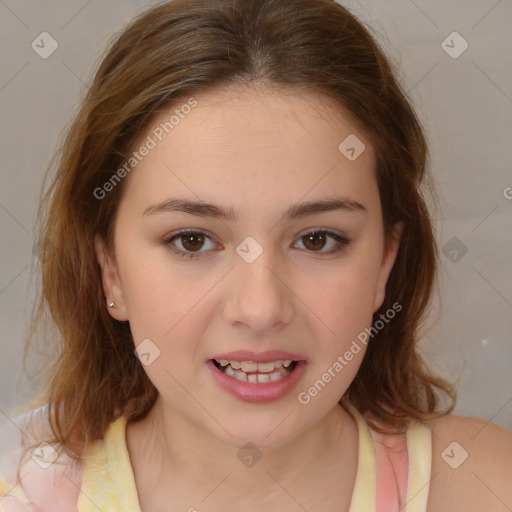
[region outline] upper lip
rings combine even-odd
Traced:
[[[304,356],[301,355],[278,350],[273,350],[262,352],[256,352],[245,350],[239,350],[237,351],[229,352],[217,355],[212,358],[218,361],[224,360],[233,361],[251,361],[257,363],[264,363],[282,360],[287,360],[298,361],[305,360]]]

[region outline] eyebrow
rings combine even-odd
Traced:
[[[196,216],[218,218],[230,221],[236,221],[238,218],[238,213],[232,208],[226,209],[220,206],[202,201],[196,201],[179,198],[171,198],[159,203],[148,207],[144,210],[143,215],[152,215],[161,213],[182,212]],[[336,211],[355,212],[366,212],[366,208],[358,202],[347,198],[333,198],[295,204],[283,212],[283,217],[289,219],[296,219],[320,213]]]

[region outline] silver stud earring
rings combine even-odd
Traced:
[[[112,302],[110,302],[108,307],[111,308],[117,308],[117,306],[113,300]]]

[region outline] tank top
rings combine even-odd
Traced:
[[[135,481],[126,442],[126,418],[122,416],[110,424],[103,439],[87,445],[81,461],[80,485],[62,474],[65,464],[57,465],[44,469],[31,460],[21,470],[23,487],[16,483],[15,466],[19,452],[5,448],[5,436],[0,454],[0,512],[32,511],[65,512],[72,510],[79,512],[141,512]],[[346,402],[346,408],[356,421],[359,440],[358,464],[349,512],[426,512],[432,461],[431,432],[428,426],[412,418],[404,435],[384,435],[371,430],[363,417],[354,406]]]

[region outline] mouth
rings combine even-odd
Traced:
[[[266,362],[240,361],[227,360],[223,359],[220,360],[212,359],[213,365],[225,375],[241,382],[252,384],[262,384],[275,382],[285,378],[291,374],[296,368],[299,362],[296,360],[278,360]]]
[[[208,359],[206,365],[211,373],[213,380],[219,387],[239,400],[250,403],[259,403],[270,402],[284,398],[292,392],[307,371],[308,362],[302,354],[279,350],[270,350],[257,352],[246,350],[238,350],[214,355],[212,358]]]

